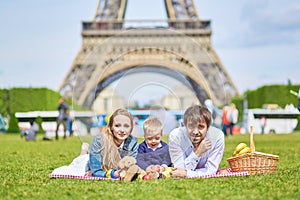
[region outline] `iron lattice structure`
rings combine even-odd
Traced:
[[[98,94],[107,86],[124,75],[133,70],[141,72],[153,71],[171,76],[180,81],[191,89],[202,104],[209,97],[215,104],[220,106],[228,103],[232,97],[238,95],[238,91],[229,75],[215,51],[211,43],[211,35],[210,20],[200,20],[193,0],[164,0],[167,16],[167,20],[124,20],[126,10],[127,0],[99,0],[93,21],[83,22],[82,27],[82,45],[59,89],[62,94],[73,98],[80,105],[90,107]]]

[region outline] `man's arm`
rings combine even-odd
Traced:
[[[169,151],[171,160],[175,168],[176,167],[185,168],[185,165],[184,160],[185,162],[184,156],[184,152],[181,147],[180,144],[180,139],[178,136],[177,132],[179,131],[178,129],[174,129],[169,135]]]
[[[212,151],[208,152],[208,157],[204,167],[202,168],[193,170],[189,169],[187,171],[187,177],[194,177],[212,174],[214,174],[217,172],[218,168],[223,156],[225,144],[224,146],[224,137],[225,136],[221,135],[216,142],[215,146],[213,147]],[[201,159],[201,155],[200,158],[198,159]]]

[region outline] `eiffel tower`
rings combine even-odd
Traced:
[[[167,19],[163,20],[124,20],[127,2],[127,0],[99,0],[93,20],[82,23],[82,46],[72,64],[59,89],[62,95],[73,98],[79,105],[90,107],[97,96],[101,91],[113,82],[132,71],[137,72],[156,72],[173,77],[181,82],[192,90],[202,104],[208,98],[212,99],[215,105],[221,106],[227,104],[233,96],[238,95],[238,91],[229,75],[215,51],[211,43],[211,37],[212,31],[210,25],[210,20],[200,20],[193,0],[164,0],[167,15]]]

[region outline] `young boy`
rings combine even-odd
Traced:
[[[165,142],[161,141],[163,127],[161,122],[156,118],[151,117],[147,119],[146,119],[143,125],[144,132],[144,136],[145,140],[140,144],[139,145],[137,158],[137,165],[141,168],[145,170],[148,166],[153,165],[159,165],[165,167],[172,166],[171,160],[170,158],[168,145]]]

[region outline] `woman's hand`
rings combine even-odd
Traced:
[[[173,168],[173,169],[170,173],[171,177],[174,178],[186,178],[187,175],[187,171],[185,169],[179,168]]]
[[[93,176],[92,175],[91,171],[87,171],[87,173],[86,171],[84,176],[89,177]]]

